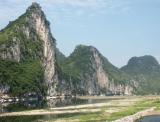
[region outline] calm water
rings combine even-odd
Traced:
[[[102,99],[84,99],[72,98],[67,98],[65,99],[52,99],[48,101],[31,101],[23,102],[8,104],[7,103],[0,105],[0,113],[11,112],[19,111],[30,110],[44,108],[48,108],[59,107],[73,105],[86,104],[97,103],[106,102],[114,99],[118,99],[119,98]],[[22,116],[4,117],[0,117],[0,122],[41,122],[45,120],[45,121],[49,120],[53,120],[59,118],[71,116],[73,116],[73,113],[72,115],[68,114],[63,114],[65,115],[46,115],[28,116]]]
[[[10,103],[5,103],[1,105],[0,106],[0,113],[13,112],[28,110],[39,109],[44,108],[48,108],[59,107],[72,105],[85,104],[89,102],[88,100],[84,100],[75,98],[70,99],[72,98],[67,98],[65,99],[53,99],[46,101],[36,101],[38,100],[24,102]]]
[[[142,118],[141,120],[137,121],[138,122],[160,122],[160,115],[150,115],[152,116],[147,116]]]
[[[52,121],[51,120],[53,121],[57,119],[58,118],[69,117],[75,115],[73,114],[64,114],[60,115],[43,115],[29,116],[19,116],[5,117],[0,117],[0,122],[37,122],[50,121],[48,120]]]

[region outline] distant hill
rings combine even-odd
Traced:
[[[131,76],[133,78],[137,80],[139,84],[137,89],[137,93],[140,94],[159,94],[160,84],[160,66],[157,60],[152,56],[146,55],[147,56],[135,57],[131,58],[126,66],[122,67],[121,70],[125,72]]]
[[[92,46],[78,45],[75,49],[73,53],[66,59],[63,65],[63,71],[67,74],[74,77],[76,77],[81,80],[79,81],[82,86],[79,86],[79,88],[83,89],[84,93],[87,94],[128,94],[130,93],[125,93],[126,88],[129,84],[130,83],[130,79],[128,75],[119,70],[118,68],[114,66],[103,56],[99,52],[96,48]]]

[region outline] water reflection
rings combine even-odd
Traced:
[[[75,115],[79,115],[77,113],[75,114],[71,113],[73,114],[68,114],[54,115],[42,115],[28,116],[18,116],[4,117],[0,117],[0,122],[40,122],[53,121],[57,120],[59,118],[63,119],[61,118],[66,117],[70,117]]]
[[[65,106],[75,105],[86,104],[98,103],[105,102],[112,100],[116,100],[121,99],[123,98],[110,98],[106,97],[108,98],[96,99],[86,99],[72,98],[68,98],[50,99],[46,101],[30,100],[29,100],[25,102],[18,102],[8,103],[0,104],[0,111],[1,113],[8,112],[13,112],[18,111],[38,109],[45,108],[51,108]],[[48,114],[50,115],[44,115],[26,116],[18,116],[4,117],[0,117],[0,122],[41,122],[51,120],[57,120],[55,119],[60,118],[72,116],[75,114],[66,114],[56,115],[52,115]],[[77,114],[79,113],[74,113]]]
[[[70,105],[74,105],[83,104],[87,103],[88,100],[84,100],[76,98],[62,98],[58,99],[51,99],[47,101],[47,105],[49,108],[58,107],[66,106]]]
[[[71,105],[75,105],[88,103],[88,100],[84,100],[76,98],[60,98],[58,99],[51,99],[46,101],[46,100],[41,101],[35,100],[22,102],[18,102],[6,103],[0,104],[0,113],[11,112],[19,111],[28,110],[34,109],[49,108],[58,107]]]
[[[0,109],[1,113],[8,112],[28,110],[32,109],[49,108],[65,106],[71,105],[75,105],[88,103],[88,100],[84,100],[75,98],[60,98],[58,99],[51,99],[47,101],[31,101],[15,103],[8,104],[10,103],[5,103],[0,105]],[[53,121],[60,117],[60,118],[69,116],[73,115],[72,116],[75,114],[66,114],[56,115],[52,115],[48,114],[50,115],[43,115],[27,116],[16,116],[4,117],[0,117],[0,122],[41,122],[50,120],[54,120]]]
[[[6,103],[0,104],[0,113],[11,112],[27,110],[36,109],[46,108],[50,108],[66,106],[73,105],[88,104],[97,103],[106,102],[112,100],[123,99],[121,98],[115,98],[99,99],[81,99],[74,97],[72,98],[64,98],[52,99],[40,101],[35,99],[36,100],[30,100],[23,102],[18,102]]]

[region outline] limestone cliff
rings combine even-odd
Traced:
[[[15,61],[20,64],[16,64],[19,65],[24,64],[24,63],[33,61],[34,62],[36,61],[40,63],[39,67],[40,71],[42,67],[43,77],[40,79],[43,80],[43,84],[48,88],[47,93],[48,95],[52,95],[56,94],[55,88],[58,81],[58,78],[55,67],[56,67],[55,60],[56,62],[55,55],[55,39],[52,37],[49,25],[49,23],[46,19],[45,15],[41,9],[41,8],[37,3],[33,3],[27,10],[26,13],[21,16],[16,20],[12,22],[10,22],[8,26],[4,29],[0,31],[0,56],[1,60],[6,60]],[[4,81],[7,78],[4,78],[3,83]],[[8,82],[12,82],[10,81],[6,81],[6,83]],[[6,74],[9,75],[11,74]],[[25,76],[28,77],[30,76]],[[4,73],[3,76],[4,77]]]
[[[46,18],[44,13],[41,8],[37,3],[33,3],[26,11],[25,13],[16,20],[9,23],[7,27],[0,31],[0,93],[8,93],[14,96],[22,96],[26,94],[35,93],[41,96],[48,95],[48,96],[61,95],[69,95],[73,94],[88,95],[95,95],[104,94],[111,95],[132,94],[134,90],[132,86],[131,78],[125,73],[120,70],[116,67],[111,64],[97,49],[91,46],[85,46],[83,45],[77,46],[73,53],[67,58],[57,49],[55,44],[55,40],[51,34],[50,25]]]
[[[124,94],[131,95],[133,91],[132,86],[131,88],[130,80],[125,73],[121,72],[118,68],[114,67],[106,58],[101,55],[97,49],[91,46],[87,46],[81,45],[79,47],[78,45],[72,54],[71,54],[65,62],[63,68],[64,72],[68,73],[68,76],[69,74],[71,78],[76,79],[73,77],[77,77],[77,80],[71,82],[75,84],[76,84],[76,90],[74,91],[81,91],[80,94],[99,95],[99,94],[116,95]]]
[[[33,28],[39,37],[42,42],[43,48],[43,56],[42,63],[44,70],[44,80],[47,85],[48,89],[48,94],[50,95],[54,95],[56,93],[55,88],[56,85],[58,81],[57,76],[55,69],[55,43],[55,39],[52,37],[49,25],[49,23],[46,19],[44,14],[40,7],[37,3],[33,3],[31,7],[29,7],[27,11],[31,14],[27,19],[29,26],[29,31],[32,27]],[[29,33],[31,32],[27,32],[28,36],[29,38]]]

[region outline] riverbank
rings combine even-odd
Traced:
[[[32,110],[26,111],[16,112],[6,113],[0,114],[0,118],[3,117],[9,117],[18,116],[16,117],[27,116],[47,115],[51,116],[58,115],[64,115],[60,117],[55,117],[52,121],[52,119],[48,121],[50,122],[72,121],[79,122],[88,122],[92,121],[103,122],[103,121],[107,122],[114,121],[127,116],[133,115],[140,111],[147,110],[151,108],[156,107],[155,110],[160,110],[160,97],[158,96],[139,96],[129,97],[125,96],[107,97],[103,96],[99,97],[95,96],[90,97],[89,95],[89,100],[97,100],[106,99],[106,102],[90,104],[76,105],[69,106],[65,107],[59,107],[43,109]],[[88,97],[85,96],[81,97],[81,96],[77,98],[86,99],[88,99]],[[151,112],[152,111],[148,112],[151,113]],[[45,121],[45,122],[49,122],[47,121]]]
[[[134,122],[144,116],[146,116],[153,112],[155,112],[153,111],[157,108],[156,107],[152,107],[152,108],[147,109],[139,112],[133,115],[128,116],[114,121],[112,122]]]
[[[80,113],[100,112],[101,111],[103,107],[109,107],[113,106],[113,108],[111,109],[106,110],[110,113],[112,113],[118,111],[118,109],[121,105],[121,107],[125,107],[133,104],[138,101],[139,101],[139,98],[132,100],[127,100],[123,98],[124,99],[116,100],[111,100],[105,103],[96,103],[92,104],[78,105],[64,107],[60,107],[44,109],[32,110],[28,111],[14,112],[4,113],[0,114],[0,117],[5,116],[13,116],[30,115],[38,115],[55,114],[63,114]]]

